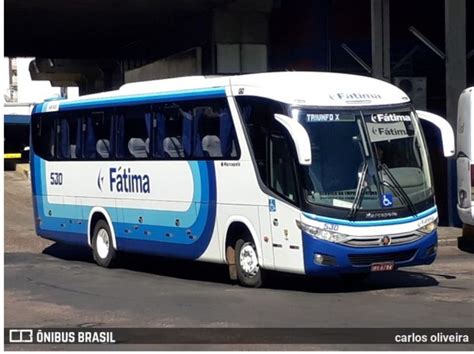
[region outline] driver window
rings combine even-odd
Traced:
[[[275,113],[287,114],[286,106],[279,102],[263,98],[248,96],[240,96],[236,98],[240,111],[251,145],[251,150],[253,154],[261,180],[271,190],[294,204],[298,202],[296,180],[294,150],[291,139],[281,125],[274,118]]]
[[[291,153],[291,147],[288,142],[288,140],[284,135],[272,133],[270,141],[270,188],[295,204],[297,201],[297,190],[293,156]]]

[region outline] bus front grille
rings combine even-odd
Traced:
[[[415,256],[417,249],[399,252],[387,253],[363,254],[349,254],[348,256],[350,261],[352,265],[357,266],[367,266],[373,263],[394,261],[395,263],[400,262],[405,262],[411,260]]]
[[[354,236],[345,240],[343,243],[348,246],[355,247],[380,247],[383,236],[363,237],[358,237]],[[410,232],[412,233],[407,233],[392,235],[390,235],[391,241],[390,245],[399,245],[413,242],[418,240],[424,236],[424,234],[416,232]]]

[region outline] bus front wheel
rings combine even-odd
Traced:
[[[106,221],[100,219],[96,224],[94,228],[92,244],[93,248],[93,257],[97,264],[103,267],[112,267],[116,258],[116,252],[113,246],[112,242],[112,238],[110,228]]]
[[[255,245],[252,241],[247,241],[240,239],[236,243],[235,249],[236,255],[236,264],[237,274],[240,284],[247,287],[252,287],[257,288],[262,285],[262,270],[260,266],[258,261],[258,257]]]

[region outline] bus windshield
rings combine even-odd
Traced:
[[[330,110],[294,109],[293,114],[306,129],[311,140],[312,156],[312,165],[303,167],[304,173],[302,184],[307,203],[344,208],[355,212],[361,209],[369,210],[397,208],[408,208],[412,213],[416,213],[415,205],[431,197],[433,193],[432,183],[426,147],[419,125],[414,113],[408,108],[391,111]]]

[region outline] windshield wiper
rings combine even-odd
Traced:
[[[359,179],[353,204],[350,211],[348,215],[349,220],[350,219],[354,218],[360,207],[362,200],[362,198],[365,193],[367,187],[363,185],[366,180],[366,178],[368,170],[368,163],[365,159],[362,167],[362,171]]]
[[[368,159],[370,156],[369,147],[365,138],[364,132],[364,128],[361,120],[359,119],[357,122],[360,134],[361,135],[353,137],[353,140],[358,142],[361,153],[363,157],[363,163],[361,173],[356,190],[356,194],[350,211],[348,215],[348,219],[354,219],[356,215],[360,208],[362,202],[362,198],[365,194],[366,188],[368,187],[364,186],[364,182],[365,184],[367,173],[368,175],[369,163]]]
[[[379,170],[383,171],[388,177],[392,183],[390,183],[383,178],[383,173],[381,179],[383,184],[390,188],[399,199],[410,211],[414,216],[418,213],[415,206],[403,188],[398,182],[391,172],[387,165],[380,163],[379,166]]]

